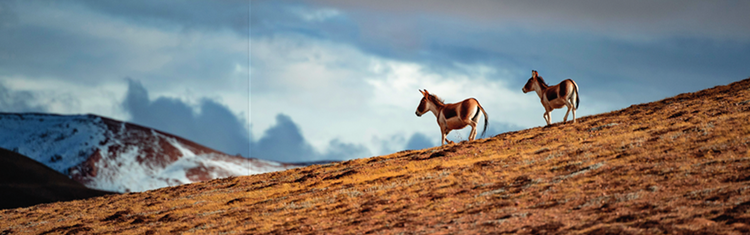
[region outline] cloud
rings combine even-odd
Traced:
[[[211,148],[230,154],[240,154],[247,157],[250,153],[250,138],[245,125],[245,120],[240,119],[225,106],[209,99],[201,99],[198,108],[201,112],[195,112],[193,107],[178,99],[165,97],[160,97],[155,100],[151,101],[147,89],[138,81],[128,79],[128,91],[122,104],[124,109],[131,115],[131,122],[150,127],[186,138]]]
[[[406,150],[416,150],[428,148],[433,147],[435,147],[435,144],[421,132],[415,132],[409,139],[405,147]]]
[[[18,17],[15,8],[15,2],[13,1],[4,1],[0,2],[0,28],[7,27],[9,27],[17,23]]]
[[[96,0],[85,0],[80,2],[94,10],[129,20],[139,24],[153,25],[157,27],[170,28],[178,27],[184,30],[207,30],[214,31],[227,28],[235,31],[242,36],[247,36],[248,30],[248,22],[250,11],[250,1],[242,0],[228,0],[215,2],[195,1],[164,0],[160,1],[136,0],[132,1]]]
[[[275,125],[266,130],[262,138],[253,144],[252,153],[252,157],[284,162],[310,162],[324,160],[345,160],[370,156],[369,150],[362,145],[342,142],[338,139],[334,139],[330,141],[324,153],[319,153],[303,137],[299,128],[289,116],[281,113],[275,116],[276,121]]]
[[[243,156],[285,162],[309,162],[323,160],[345,160],[370,156],[370,152],[364,145],[344,142],[338,139],[331,139],[322,152],[317,151],[303,136],[301,130],[291,117],[282,113],[276,115],[274,125],[265,130],[261,138],[256,141],[249,132],[244,120],[240,119],[225,106],[209,99],[201,99],[196,107],[190,105],[179,99],[164,97],[151,100],[147,90],[140,82],[132,79],[127,79],[128,85],[128,91],[122,103],[123,108],[130,114],[132,122],[177,135],[206,146],[230,154],[239,154]]]
[[[525,129],[526,128],[514,124],[502,122],[495,122],[491,121],[488,126],[485,136],[487,138],[493,137],[499,134],[514,131]],[[542,119],[541,115],[539,115],[539,118]],[[478,138],[480,134],[478,131]]]
[[[422,21],[411,19],[418,18],[433,20],[429,17],[439,16],[448,21],[464,21],[473,27],[492,28],[522,28],[527,30],[542,31],[574,30],[578,32],[593,32],[621,37],[628,37],[633,34],[651,37],[656,36],[670,37],[674,35],[688,36],[695,35],[713,38],[736,38],[744,40],[750,38],[750,17],[746,13],[750,8],[750,3],[743,1],[722,1],[708,2],[695,0],[687,1],[651,1],[621,2],[586,0],[578,0],[557,2],[529,1],[514,2],[485,0],[475,1],[469,4],[447,0],[441,1],[413,1],[405,2],[396,0],[374,1],[343,1],[319,0],[309,4],[316,7],[328,7],[351,13],[355,20],[362,22],[386,22],[391,19],[401,22],[413,23]],[[388,19],[374,20],[370,18],[378,14],[389,14]]]
[[[439,74],[462,69],[457,64],[481,65],[511,72],[518,77],[504,81],[512,87],[520,87],[531,69],[538,70],[555,82],[571,77],[589,92],[582,97],[608,101],[612,108],[659,99],[685,92],[689,92],[742,79],[750,72],[741,62],[747,60],[750,53],[750,15],[743,13],[750,10],[750,3],[739,1],[725,1],[714,4],[700,1],[672,2],[624,2],[574,1],[561,3],[481,1],[468,5],[450,1],[411,2],[395,1],[328,1],[324,0],[302,3],[267,2],[254,5],[252,40],[271,38],[307,37],[314,41],[346,45],[358,49],[364,54],[385,59],[417,64],[423,69]],[[312,12],[327,9],[338,11],[337,16],[322,22],[309,22],[296,15],[292,9],[305,8]],[[359,61],[353,57],[348,61]]]
[[[69,84],[85,85],[91,89],[101,85],[120,82],[123,76],[136,77],[147,83],[153,93],[173,97],[190,88],[197,96],[218,97],[226,100],[243,95],[247,98],[248,80],[248,33],[239,34],[231,30],[222,30],[221,27],[230,27],[229,19],[210,22],[213,18],[201,18],[201,13],[219,17],[230,17],[232,11],[242,11],[242,29],[247,33],[248,16],[248,1],[223,1],[219,3],[193,2],[197,5],[146,1],[137,3],[103,1],[81,2],[17,1],[12,9],[16,13],[12,25],[8,27],[0,26],[0,44],[13,46],[0,47],[0,76],[20,76],[30,80],[53,80],[64,81]],[[187,18],[198,24],[196,30],[185,30],[181,27],[162,27],[160,23],[147,23],[160,20],[139,20],[159,16],[161,11],[169,12],[162,17],[181,19]],[[233,110],[247,110],[247,101],[243,104],[230,104]],[[210,24],[211,30],[203,29],[201,24]],[[160,8],[141,13],[151,6]],[[117,9],[126,11],[121,13],[109,13]],[[240,4],[235,9],[232,4]],[[222,11],[231,7],[231,11]]]
[[[371,143],[376,147],[374,148],[379,150],[376,155],[385,155],[393,153],[399,151],[404,150],[404,144],[406,141],[405,135],[402,133],[392,133],[394,134],[375,135],[371,135]],[[386,137],[380,137],[384,135]]]
[[[304,20],[310,22],[322,22],[335,17],[336,17],[342,14],[337,10],[328,8],[311,10],[306,8],[299,8],[292,10],[296,13]]]
[[[253,146],[251,157],[260,158],[284,162],[299,161],[297,160],[308,161],[314,161],[316,154],[313,148],[308,144],[300,133],[298,126],[293,122],[289,116],[279,113],[276,117],[276,125],[266,130],[262,138],[257,141]]]
[[[338,139],[334,139],[329,142],[326,152],[322,154],[317,158],[320,160],[347,160],[359,158],[370,157],[372,156],[368,148],[363,145],[359,144],[349,143],[343,142]]]
[[[45,112],[49,109],[45,105],[35,104],[37,98],[34,93],[27,91],[16,91],[8,88],[0,81],[0,112]]]

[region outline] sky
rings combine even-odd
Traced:
[[[160,129],[227,153],[283,162],[305,162],[362,158],[440,145],[440,130],[432,114],[417,117],[414,113],[422,95],[417,91],[424,88],[451,103],[475,97],[488,113],[490,123],[485,137],[546,124],[538,95],[520,91],[534,69],[552,85],[571,77],[580,88],[579,118],[750,78],[750,1],[439,1],[269,1],[86,0],[70,1],[0,1],[0,112],[40,112],[64,114],[95,114]],[[453,141],[467,140],[468,128],[447,135]],[[566,111],[558,109],[551,114],[553,122],[560,122]]]

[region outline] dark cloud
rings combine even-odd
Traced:
[[[195,113],[190,106],[177,99],[161,97],[153,101],[149,100],[148,92],[140,82],[128,78],[128,91],[122,105],[125,110],[131,114],[131,122],[150,127],[186,138],[211,148],[230,154],[240,154],[248,157],[250,153],[250,138],[243,120],[237,118],[227,107],[208,99],[200,100],[200,113]]]
[[[128,92],[122,104],[125,110],[130,113],[132,122],[180,136],[217,150],[230,154],[239,154],[248,157],[284,162],[311,162],[323,160],[345,160],[370,156],[369,150],[362,145],[343,142],[337,139],[331,140],[324,152],[320,153],[309,144],[302,135],[300,129],[290,116],[283,114],[276,115],[276,124],[265,131],[263,136],[256,141],[250,135],[244,121],[236,117],[227,107],[208,99],[200,101],[200,113],[195,113],[192,107],[177,99],[160,97],[153,101],[149,99],[148,90],[138,81],[128,79]]]
[[[9,27],[13,25],[17,22],[18,18],[17,14],[15,11],[15,2],[13,1],[0,1],[0,28],[7,27]]]
[[[100,51],[111,51],[105,47],[99,41],[82,39],[80,35],[69,34],[60,29],[33,27],[0,27],[0,45],[14,45],[0,47],[0,74],[22,74],[30,78],[43,77],[72,77],[85,82],[93,82],[100,80],[102,76],[88,79],[87,73],[101,74],[101,65],[113,59],[114,55],[93,52],[92,47]],[[110,68],[109,73],[114,69]]]
[[[139,24],[143,24],[166,28],[173,28],[177,27],[187,30],[218,30],[226,28],[233,30],[243,36],[247,36],[249,28],[250,1],[244,0],[200,1],[163,0],[159,1],[138,0],[132,1],[100,0],[83,0],[82,3],[92,9],[116,16]]]
[[[380,148],[380,154],[388,154],[404,150],[406,139],[403,134],[394,134],[381,139],[379,136],[373,136],[372,139],[373,143],[377,143]]]
[[[750,8],[750,2],[739,0],[706,2],[698,0],[678,1],[630,1],[626,2],[582,0],[548,2],[544,1],[497,1],[487,0],[473,1],[471,5],[449,0],[439,1],[411,1],[407,2],[395,0],[375,1],[351,1],[318,0],[307,3],[319,7],[329,7],[352,13],[353,17],[366,18],[368,13],[387,15],[389,19],[399,18],[399,20],[440,16],[448,21],[463,21],[470,27],[503,28],[523,28],[534,31],[550,31],[561,30],[592,31],[619,36],[638,34],[643,35],[669,36],[677,34],[683,36],[696,35],[725,38],[743,37],[747,39],[750,35],[750,17],[746,13]],[[409,20],[403,24],[413,24],[415,20]],[[372,19],[358,19],[358,21],[366,21]]]
[[[26,91],[15,91],[10,89],[6,87],[0,82],[0,112],[45,112],[49,109],[45,106],[37,104],[32,103],[36,100],[36,96],[32,92]]]
[[[278,114],[276,117],[276,124],[265,131],[263,137],[253,144],[252,153],[251,157],[271,160],[283,162],[309,162],[333,160],[345,160],[370,156],[369,150],[362,145],[342,142],[338,139],[331,140],[324,153],[318,153],[303,137],[299,128],[290,117],[284,114]]]
[[[126,74],[150,81],[154,89],[175,88],[174,81],[179,80],[179,86],[188,88],[200,86],[202,90],[212,91],[232,89],[237,83],[237,77],[244,75],[236,69],[248,65],[249,1],[190,2],[174,1],[64,1],[0,1],[0,45],[11,45],[0,47],[0,75],[19,76],[33,80],[52,78],[91,87],[113,82]]]
[[[252,157],[284,162],[289,162],[298,161],[307,162],[316,160],[316,154],[312,146],[309,145],[301,134],[297,125],[293,122],[289,116],[279,113],[276,117],[276,124],[265,131],[263,137],[253,144]]]
[[[370,151],[365,147],[363,145],[343,142],[338,139],[334,139],[329,142],[329,145],[325,153],[324,153],[318,157],[318,160],[346,160],[359,158],[370,157],[371,155]]]
[[[405,149],[408,150],[416,150],[428,148],[435,147],[435,144],[424,134],[420,132],[415,132],[417,133],[412,134],[407,143]]]

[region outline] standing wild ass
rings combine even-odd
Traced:
[[[550,112],[555,109],[561,108],[566,105],[568,109],[564,117],[564,124],[567,120],[568,115],[572,109],[573,117],[573,123],[576,123],[575,117],[579,102],[578,85],[571,79],[564,80],[559,84],[551,86],[547,85],[541,76],[538,75],[537,71],[532,70],[532,76],[521,90],[525,93],[532,91],[536,91],[541,100],[541,102],[545,109],[545,112],[543,116],[547,123],[547,125],[550,125]]]
[[[461,129],[469,125],[470,125],[472,129],[469,136],[470,141],[475,139],[476,133],[476,127],[478,123],[480,111],[485,115],[484,128],[482,134],[483,137],[488,125],[488,118],[487,114],[477,100],[473,98],[469,98],[457,103],[453,103],[445,104],[443,100],[433,94],[431,94],[425,89],[424,91],[420,90],[423,96],[416,111],[416,115],[420,117],[425,113],[431,110],[436,117],[441,130],[442,138],[441,145],[444,145],[446,141],[450,144],[452,141],[446,139],[447,134],[452,130],[457,129]]]

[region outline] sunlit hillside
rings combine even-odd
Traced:
[[[481,140],[338,163],[311,166],[266,174],[221,179],[137,193],[132,193],[0,211],[0,233],[119,233],[158,234],[177,233],[314,233],[457,233],[476,234],[496,232],[503,233],[645,233],[649,234],[702,232],[715,233],[750,233],[750,84],[750,78],[738,82],[607,113],[579,118],[577,123],[557,124],[508,133]]]

